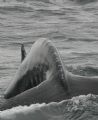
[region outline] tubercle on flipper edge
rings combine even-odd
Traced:
[[[67,76],[68,77],[67,73],[68,71],[64,69],[64,67],[61,56],[60,55],[60,54],[54,45],[51,41],[47,41],[47,43],[49,47],[49,51],[52,56],[53,54],[53,57],[56,63],[56,68],[58,71],[59,75],[58,75],[61,81],[62,86],[63,86],[66,91],[66,93],[69,97],[70,94],[68,81],[67,78],[68,80]]]

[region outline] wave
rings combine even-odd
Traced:
[[[92,66],[82,66],[80,65],[75,67],[73,66],[67,66],[68,71],[73,72],[71,73],[75,74],[83,76],[98,76],[98,67]]]
[[[10,109],[4,111],[0,111],[0,120],[31,120],[31,119],[34,120],[65,120],[81,120],[88,120],[86,119],[93,120],[98,119],[98,96],[90,94],[86,96],[84,95],[82,95],[77,97],[73,97],[73,98],[69,100],[65,100],[58,103],[57,102],[53,102],[48,104],[42,103],[44,104],[35,104],[28,106],[20,106]]]
[[[4,13],[3,14],[6,12],[15,12],[15,11],[20,13],[20,12],[24,13],[25,12],[32,12],[33,10],[33,8],[27,5],[19,4],[15,4],[17,3],[13,4],[6,4],[0,5],[0,13]]]
[[[31,1],[39,1],[47,3],[64,3],[69,0],[28,0]],[[98,0],[70,0],[68,1],[73,1],[79,3],[86,4],[84,3],[89,3],[97,1]],[[26,0],[17,0],[15,1],[22,2],[26,2]]]
[[[51,4],[53,2],[54,4],[54,0],[27,0],[29,1],[24,0],[8,1],[6,0],[6,2],[0,2],[0,13],[5,14],[3,13],[14,12],[22,13],[29,12],[34,12],[34,10],[38,10],[37,9],[41,11],[41,10],[45,9],[46,11],[49,7],[48,3],[49,4]]]
[[[97,39],[91,38],[68,38],[67,42],[68,41],[73,41],[71,42],[76,41],[89,42],[94,42],[98,41]]]
[[[70,0],[81,4],[88,4],[86,3],[96,2],[98,0]]]
[[[38,1],[39,3],[39,1],[47,3],[50,3],[51,0],[28,0],[29,1],[33,2],[31,1]],[[19,0],[15,0],[18,2],[27,2],[27,0]]]
[[[25,12],[23,13],[28,12],[33,12],[35,8],[41,10],[38,8],[42,7],[40,8],[42,9],[46,8],[44,9],[51,8],[52,8],[52,6],[53,4],[58,6],[59,5],[63,5],[63,7],[66,6],[68,7],[70,3],[71,2],[78,3],[82,4],[89,3],[97,1],[98,0],[27,0],[29,1],[23,0],[17,0],[11,1],[13,0],[9,1],[11,0],[2,0],[4,1],[0,2],[0,13],[3,13],[4,15],[5,11],[8,12],[8,11],[13,12],[19,12],[17,13],[22,12],[22,13]],[[51,7],[49,7],[50,5]],[[55,6],[54,7],[55,9]]]

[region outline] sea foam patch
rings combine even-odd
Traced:
[[[20,106],[10,109],[2,111],[0,111],[0,120],[66,120],[72,119],[70,120],[78,120],[80,119],[85,120],[90,119],[88,120],[93,120],[98,119],[98,96],[92,95],[90,94],[86,96],[84,95],[80,95],[82,96],[75,97],[69,100],[65,100],[58,103],[57,102],[53,102],[48,104],[42,103],[44,104],[35,104],[28,106]]]
[[[48,120],[52,119],[55,120],[53,119],[60,120],[58,119],[62,120],[63,114],[62,116],[58,109],[56,109],[58,105],[57,104],[59,103],[54,103],[48,104],[42,103],[44,104],[36,104],[29,106],[22,106],[14,107],[14,108],[3,111],[0,112],[0,120],[32,120],[30,119],[35,120]]]

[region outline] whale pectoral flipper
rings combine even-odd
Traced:
[[[21,47],[21,63],[23,61],[26,56],[26,52],[24,46],[24,44],[22,44]]]
[[[14,80],[13,80],[11,84],[8,88],[5,93],[5,98],[9,99],[5,101],[7,101],[4,105],[7,103],[8,107],[10,103],[9,101],[14,104],[14,106],[18,104],[18,105],[22,105],[24,100],[24,104],[28,104],[26,105],[36,102],[34,103],[41,102],[47,102],[47,103],[51,101],[59,101],[64,98],[68,97],[68,94],[69,90],[66,72],[63,67],[64,66],[57,50],[51,42],[46,40],[37,40],[33,45],[29,53],[23,61],[20,66]],[[29,100],[28,98],[29,96]]]

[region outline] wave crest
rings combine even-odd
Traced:
[[[8,110],[2,111],[0,113],[0,120],[31,120],[31,119],[38,120],[66,120],[72,119],[70,120],[78,120],[82,119],[83,120],[87,119],[91,120],[94,119],[98,119],[98,96],[96,96],[91,94],[87,95],[88,96],[82,95],[77,97],[73,97],[73,98],[69,100],[65,100],[61,102],[58,103],[54,102],[48,104],[42,103],[44,104],[36,104],[29,106],[19,106]]]
[[[76,66],[78,67],[71,66],[67,66],[68,71],[73,72],[71,73],[83,76],[98,76],[98,67],[93,66],[95,67],[91,66]]]

